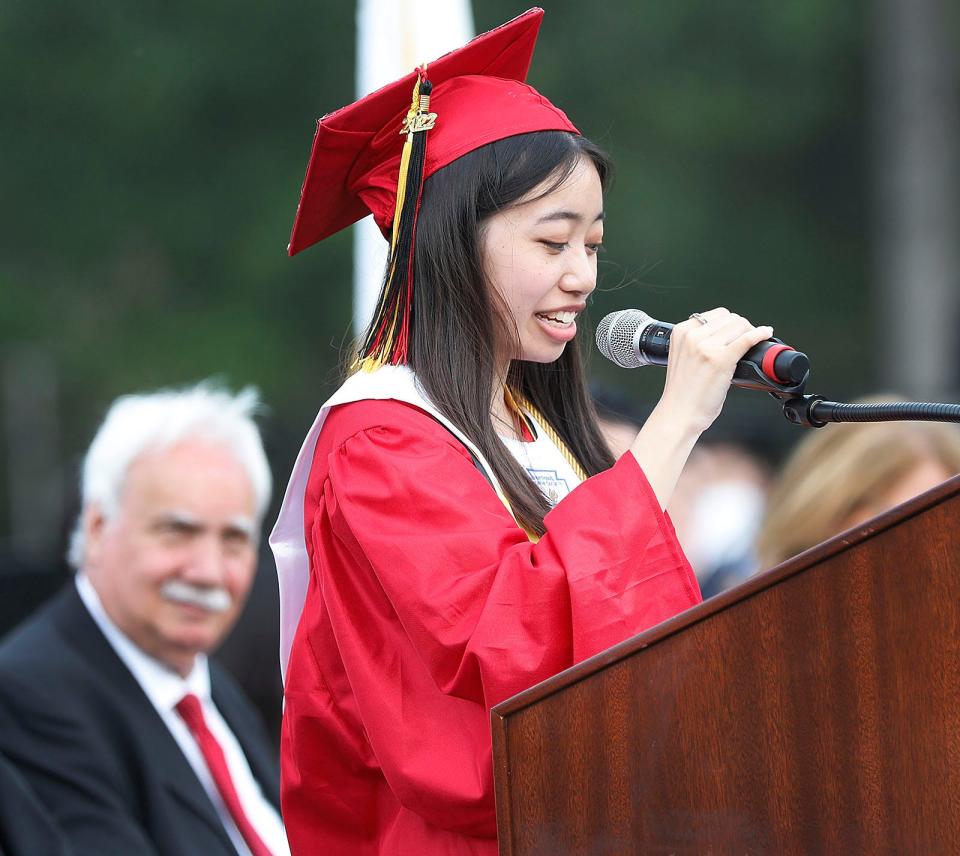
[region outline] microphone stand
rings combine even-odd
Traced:
[[[823,396],[804,393],[810,375],[809,367],[795,383],[778,383],[772,380],[758,367],[752,364],[740,363],[734,376],[734,384],[741,387],[766,392],[781,402],[785,418],[792,423],[803,427],[822,428],[828,423],[857,423],[899,421],[928,421],[960,423],[960,404],[905,402],[860,404],[841,403],[825,400]]]
[[[960,404],[910,402],[859,404],[842,403],[825,400],[822,396],[807,394],[789,397],[773,394],[782,401],[784,417],[792,423],[806,427],[822,428],[828,423],[856,423],[898,421],[928,421],[960,423]]]

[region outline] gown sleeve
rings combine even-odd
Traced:
[[[442,826],[480,834],[492,815],[489,709],[509,697],[699,602],[697,584],[667,519],[635,459],[628,452],[613,467],[578,486],[545,517],[546,534],[532,544],[476,468],[465,448],[427,415],[413,411],[394,423],[360,430],[330,449],[317,448],[326,477],[307,488],[316,509],[307,529],[312,571],[367,739],[392,788],[406,806]],[[472,770],[461,781],[451,770]],[[483,808],[475,818],[471,805]]]

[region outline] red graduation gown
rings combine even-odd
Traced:
[[[434,419],[410,405],[388,400],[355,402],[332,409],[319,435],[306,492],[304,517],[311,578],[287,669],[281,751],[283,814],[293,854],[493,854],[497,852],[489,711],[493,705],[697,603],[700,591],[670,524],[632,454],[626,453],[613,468],[582,483],[545,517],[546,535],[534,545],[520,529],[457,439]]]

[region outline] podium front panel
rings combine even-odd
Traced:
[[[492,715],[501,853],[516,856],[537,854],[866,853],[960,853],[960,481],[954,480],[924,497],[857,528],[497,706]]]

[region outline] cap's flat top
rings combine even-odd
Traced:
[[[563,113],[525,84],[544,10],[535,7],[507,23],[476,38],[427,65],[427,76],[434,86],[430,109],[438,114],[437,126],[429,132],[425,177],[465,153],[497,139],[537,130],[576,130]],[[324,116],[319,120],[288,251],[292,255],[373,212],[382,229],[392,221],[403,136],[399,132],[419,73],[413,69],[409,74],[349,105]]]

